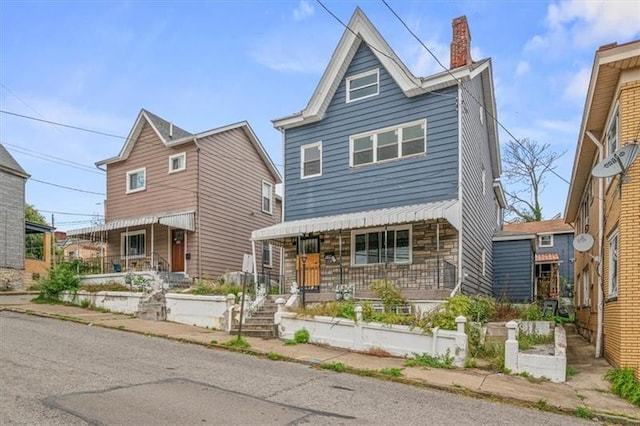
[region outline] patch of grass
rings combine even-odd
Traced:
[[[245,339],[240,336],[237,336],[237,337],[230,340],[224,343],[223,344],[223,345],[228,347],[237,349],[241,349],[241,350],[250,348],[250,343]]]
[[[519,333],[518,340],[518,346],[521,351],[527,350],[537,345],[553,343],[554,337],[552,334],[546,335],[531,334]]]
[[[596,387],[595,390],[596,391],[600,393],[608,393],[608,390],[602,388]]]
[[[117,327],[120,331],[121,330],[125,329],[125,325],[120,325]]]
[[[346,368],[344,364],[339,362],[333,362],[331,363],[323,363],[319,364],[319,367],[323,369],[332,370],[341,373],[346,371]]]
[[[442,368],[449,369],[453,368],[453,359],[448,353],[441,357],[434,357],[428,354],[414,354],[414,358],[409,359],[405,362],[405,366],[412,367],[423,367]]]
[[[297,330],[294,334],[294,338],[293,340],[297,343],[301,344],[310,342],[309,341],[310,335],[308,331],[304,328]]]
[[[584,405],[579,405],[576,409],[574,413],[575,416],[581,418],[587,419],[591,419],[594,417],[594,413]]]
[[[199,280],[195,288],[191,292],[192,294],[201,295],[221,295],[225,296],[229,294],[233,294],[236,296],[236,300],[238,299],[238,295],[243,289],[239,286],[234,284],[226,283],[222,280],[213,281],[205,279],[201,279],[203,280]]]
[[[569,366],[568,366],[566,370],[566,376],[568,377],[572,377],[578,374],[580,372],[575,369]]]
[[[541,398],[541,399],[537,401],[536,406],[539,410],[544,411],[548,410],[548,403],[546,398]]]
[[[297,342],[295,340],[291,339],[287,339],[283,341],[286,346],[292,346],[297,345]]]
[[[518,375],[524,378],[531,383],[539,383],[543,381],[545,380],[541,378],[536,378],[531,375],[530,373],[526,372],[522,372]]]
[[[282,356],[275,352],[270,352],[267,354],[267,358],[271,360],[276,361],[282,360]]]
[[[477,359],[472,357],[465,359],[464,367],[467,368],[476,368],[477,366]]]
[[[613,393],[629,401],[636,406],[640,406],[640,381],[635,378],[633,368],[623,368],[621,369],[612,369],[604,376],[611,384]]]
[[[584,401],[587,397],[583,394],[577,392],[576,395],[581,401]]]
[[[362,370],[358,370],[358,374],[365,377],[370,377],[374,376],[377,372],[374,370],[368,369],[364,369]]]
[[[401,377],[403,373],[401,368],[392,367],[394,368],[386,368],[380,369],[380,373],[387,376],[397,377]]]
[[[80,307],[84,308],[88,308],[92,305],[91,304],[90,300],[86,299],[85,299],[80,302]]]
[[[211,339],[209,343],[209,344],[213,345],[217,345],[218,343],[219,342],[215,339]]]

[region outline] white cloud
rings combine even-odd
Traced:
[[[545,129],[555,131],[566,133],[570,133],[577,132],[579,124],[569,120],[555,120],[545,119],[543,120],[538,120],[536,123]]]
[[[632,0],[587,1],[575,0],[550,3],[547,12],[546,21],[547,33],[536,35],[529,40],[525,48],[531,50],[551,49],[551,52],[565,49],[569,47],[586,48],[591,49],[601,44],[617,41],[624,42],[629,40],[640,34],[640,8],[637,2]]]
[[[407,65],[415,76],[426,76],[444,71],[442,67],[437,62],[429,52],[420,45],[416,45],[406,56],[410,58]],[[450,59],[449,54],[449,46],[438,42],[434,40],[426,40],[425,43],[444,66],[448,68]]]
[[[529,72],[530,70],[530,66],[528,62],[523,60],[522,60],[517,64],[516,71],[516,76],[519,77]]]
[[[567,77],[564,93],[563,94],[565,99],[579,103],[584,102],[585,96],[587,91],[591,73],[591,69],[587,67],[583,67],[578,72]]]
[[[258,46],[254,47],[249,54],[260,64],[276,71],[280,71],[300,73],[321,73],[326,65],[326,60],[321,56],[325,49],[320,46],[310,46],[307,40],[302,37],[293,40],[288,38],[286,34],[275,34],[261,39]]]
[[[295,21],[300,21],[304,19],[313,15],[314,11],[313,5],[309,1],[305,0],[301,0],[298,5],[293,11],[293,17]]]

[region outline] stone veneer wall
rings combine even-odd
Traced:
[[[0,290],[19,290],[23,289],[23,271],[21,270],[9,268],[0,268]]]

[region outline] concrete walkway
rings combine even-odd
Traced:
[[[276,358],[276,354],[284,360],[313,364],[342,363],[349,372],[371,375],[382,376],[379,371],[384,368],[402,368],[402,376],[397,380],[420,386],[426,386],[453,392],[567,413],[575,413],[580,406],[593,413],[595,417],[617,422],[640,425],[640,409],[609,392],[611,386],[602,377],[611,366],[603,359],[593,359],[594,348],[568,327],[568,366],[578,372],[563,384],[540,381],[530,382],[526,378],[491,372],[479,369],[442,369],[404,366],[404,358],[383,357],[308,344],[288,345],[277,339],[268,340],[246,337],[251,346],[246,352]],[[17,312],[73,321],[93,326],[98,326],[156,336],[219,348],[227,348],[221,344],[234,338],[225,332],[169,322],[157,322],[138,319],[127,315],[112,313],[104,313],[78,307],[61,305],[36,304],[29,301],[35,294],[0,294],[0,308]]]

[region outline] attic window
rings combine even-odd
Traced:
[[[169,156],[169,173],[172,173],[184,170],[186,169],[186,152]]]
[[[346,82],[346,103],[378,95],[379,91],[379,72],[378,68],[373,70],[347,77]]]

